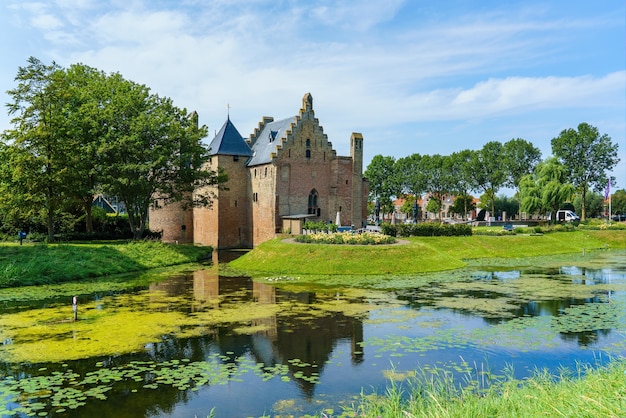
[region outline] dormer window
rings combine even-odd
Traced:
[[[278,131],[276,131],[270,130],[269,137],[270,142],[273,142],[275,140],[278,133]]]

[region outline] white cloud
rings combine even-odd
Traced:
[[[625,71],[599,63],[581,70],[573,64],[590,51],[577,49],[577,41],[606,27],[623,27],[611,11],[587,16],[550,15],[548,5],[532,4],[519,9],[507,6],[493,12],[456,15],[435,4],[424,8],[438,11],[424,19],[419,14],[404,16],[416,3],[395,0],[382,3],[365,0],[351,1],[187,0],[176,2],[137,0],[58,0],[46,3],[19,3],[18,17],[25,21],[40,19],[30,34],[49,40],[43,56],[29,52],[45,61],[53,59],[65,66],[80,62],[108,72],[119,72],[125,77],[150,87],[157,94],[172,97],[178,106],[197,111],[212,131],[224,122],[227,102],[231,104],[231,117],[245,136],[264,115],[280,118],[296,114],[303,94],[310,91],[315,99],[316,113],[332,140],[348,138],[351,130],[377,132],[368,142],[394,143],[396,137],[429,137],[430,132],[417,133],[426,123],[447,123],[476,127],[486,131],[510,133],[511,127],[523,126],[529,115],[542,109],[559,118],[561,125],[570,122],[565,114],[624,108]],[[504,117],[515,117],[506,128],[495,123]],[[623,126],[623,121],[613,121],[612,126]],[[545,130],[555,129],[553,124],[546,124]],[[410,125],[413,132],[402,131]]]

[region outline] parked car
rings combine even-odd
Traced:
[[[615,221],[619,222],[626,221],[626,214],[616,214],[611,217],[612,220]]]

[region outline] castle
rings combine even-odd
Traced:
[[[208,169],[214,170],[223,169],[229,178],[223,188],[214,188],[215,199],[211,207],[199,207],[183,210],[180,205],[171,204],[161,208],[151,208],[149,216],[150,230],[162,232],[162,241],[210,245],[217,249],[232,248],[251,248],[282,233],[300,234],[305,220],[332,222],[359,228],[364,225],[367,215],[368,182],[363,177],[363,136],[359,133],[353,133],[350,138],[350,157],[337,155],[314,114],[312,96],[306,93],[302,101],[302,107],[297,116],[277,121],[266,116],[246,141],[228,118],[209,146],[210,161]]]

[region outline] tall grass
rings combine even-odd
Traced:
[[[363,393],[357,405],[345,409],[342,417],[388,418],[405,417],[424,417],[452,418],[483,417],[523,418],[546,417],[626,417],[626,360],[617,358],[606,366],[595,368],[590,365],[581,365],[574,371],[564,369],[556,376],[545,370],[537,370],[532,377],[524,380],[514,379],[511,370],[500,380],[485,385],[483,377],[480,373],[466,375],[468,382],[456,382],[450,373],[441,371],[434,374],[430,371],[422,370],[402,385],[392,380],[383,396]]]

